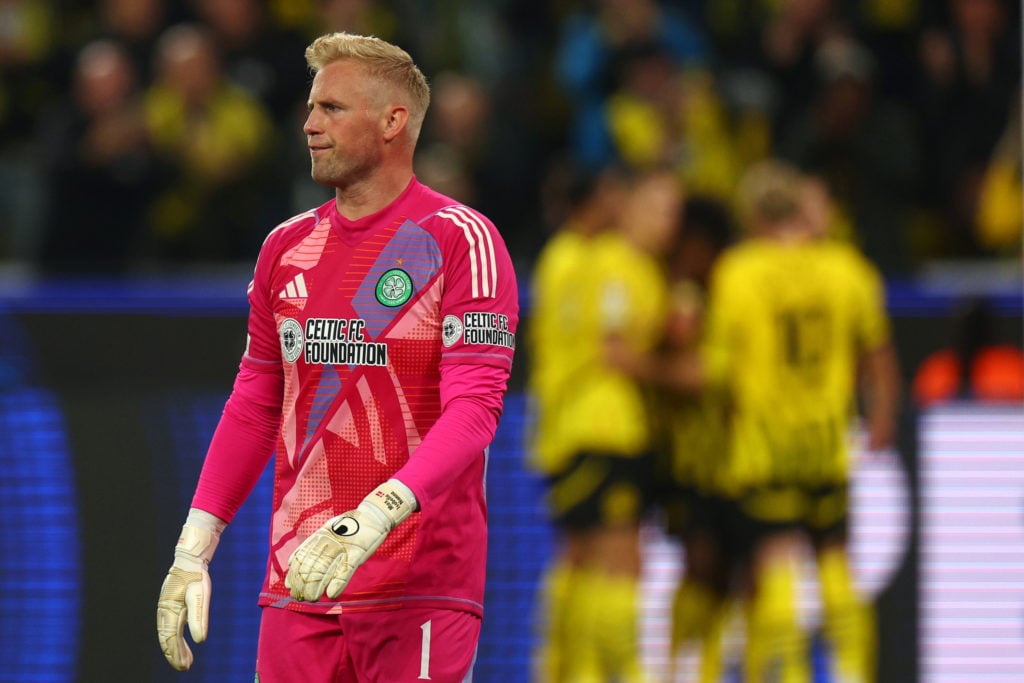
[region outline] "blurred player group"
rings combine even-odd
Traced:
[[[753,165],[740,181],[733,204],[687,193],[671,171],[576,173],[554,176],[552,195],[565,199],[557,224],[535,267],[528,339],[529,393],[532,402],[529,465],[548,482],[547,502],[558,537],[555,554],[544,575],[536,609],[538,640],[533,679],[539,683],[630,683],[660,680],[646,666],[640,648],[642,525],[654,520],[681,543],[685,569],[673,597],[669,681],[720,682],[727,673],[722,644],[724,629],[742,614],[744,651],[739,666],[744,682],[804,683],[814,679],[808,634],[798,613],[797,586],[801,559],[810,548],[816,561],[824,640],[830,652],[831,681],[874,681],[872,610],[855,586],[846,551],[850,439],[862,424],[868,452],[890,446],[894,436],[899,376],[879,273],[853,245],[829,235],[830,200],[820,181],[781,161],[768,160]],[[683,650],[699,652],[697,658],[680,659]]]

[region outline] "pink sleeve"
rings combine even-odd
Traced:
[[[506,369],[489,365],[441,365],[441,386],[442,413],[409,460],[394,476],[414,492],[421,508],[450,485],[493,440],[500,416],[509,373]]]
[[[467,207],[461,206],[444,209],[437,216],[452,221],[457,228],[445,232],[444,254],[445,272],[442,318],[443,341],[441,365],[489,365],[511,370],[518,322],[518,289],[515,271],[503,238],[488,218]]]
[[[279,425],[283,397],[283,376],[279,362],[259,361],[245,354],[242,359],[233,389],[211,441],[191,506],[207,511],[229,523],[255,486],[275,448]]]

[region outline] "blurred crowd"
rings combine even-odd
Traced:
[[[304,45],[321,32],[343,30],[379,35],[408,49],[431,80],[434,97],[416,164],[420,179],[486,212],[503,231],[516,263],[528,269],[557,220],[544,212],[551,171],[568,160],[596,169],[610,165],[638,169],[669,165],[688,190],[731,201],[739,176],[754,162],[774,154],[822,177],[837,202],[833,231],[859,245],[886,275],[905,275],[932,259],[997,257],[1020,252],[1020,7],[1009,0],[507,0],[427,2],[388,0],[0,0],[0,261],[27,263],[49,271],[118,271],[210,262],[250,262],[271,227],[329,196],[310,180],[302,130],[309,79],[303,56]]]

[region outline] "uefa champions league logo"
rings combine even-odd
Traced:
[[[302,327],[296,320],[289,318],[283,321],[279,331],[282,354],[286,361],[290,363],[294,363],[302,353],[303,344],[304,340]]]
[[[445,347],[450,347],[456,343],[462,336],[464,327],[461,321],[457,316],[449,314],[445,316],[442,325],[442,340]]]

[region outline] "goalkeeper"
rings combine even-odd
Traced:
[[[212,583],[208,569],[221,535],[275,452],[273,505],[255,672],[258,682],[468,681],[480,632],[487,548],[484,484],[488,445],[494,436],[511,367],[518,316],[517,287],[509,255],[498,231],[485,216],[421,184],[412,173],[414,148],[429,100],[428,82],[404,50],[376,38],[334,32],[316,39],[305,52],[313,77],[305,126],[314,180],[336,190],[332,201],[280,224],[264,241],[249,291],[248,341],[233,388],[215,432],[157,606],[158,638],[165,657],[174,669],[187,670],[194,660],[184,630],[198,643],[207,637]]]

